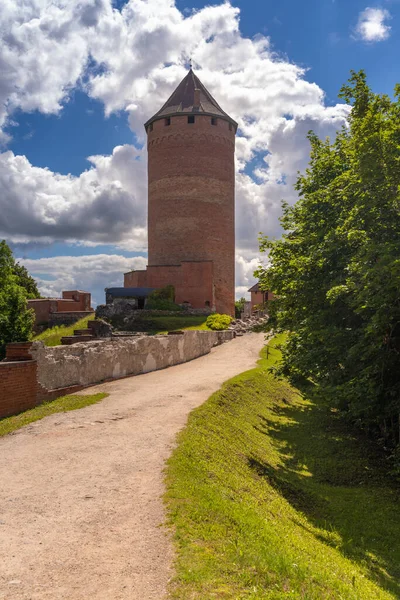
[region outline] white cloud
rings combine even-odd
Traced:
[[[100,243],[110,243],[116,240],[133,250],[146,250],[146,185],[145,181],[146,163],[141,152],[129,145],[115,147],[112,156],[93,156],[89,158],[93,166],[78,177],[61,175],[46,169],[32,166],[24,156],[16,156],[10,151],[0,154],[0,187],[2,191],[0,218],[0,235],[15,242],[56,240],[81,241]]]
[[[38,283],[39,290],[43,296],[60,297],[62,290],[79,289],[92,292],[93,305],[104,303],[105,299],[104,288],[109,287],[118,287],[123,285],[123,273],[135,269],[144,269],[147,263],[147,259],[141,256],[129,258],[119,255],[97,254],[99,255],[67,256],[60,256],[56,259],[52,258],[31,259],[17,258],[18,262],[24,265],[35,278]]]
[[[391,16],[388,10],[379,8],[372,8],[368,7],[360,13],[357,24],[355,29],[356,37],[366,42],[376,42],[385,40],[389,37],[391,28],[386,22]]]
[[[238,121],[240,129],[236,147],[237,175],[237,252],[248,264],[247,272],[238,262],[238,288],[252,284],[249,273],[257,256],[257,235],[261,231],[277,237],[280,233],[279,218],[282,198],[291,203],[297,201],[293,186],[297,172],[307,166],[309,149],[306,132],[313,128],[320,136],[331,135],[344,123],[349,110],[346,105],[325,106],[323,89],[304,79],[304,70],[273,50],[269,39],[261,35],[251,39],[242,36],[239,29],[239,9],[226,2],[204,8],[186,16],[178,10],[172,0],[129,0],[120,11],[112,7],[111,0],[3,0],[0,16],[0,110],[0,124],[10,118],[16,109],[56,114],[61,111],[71,89],[82,85],[90,96],[103,102],[106,114],[117,110],[126,111],[131,128],[140,140],[144,135],[143,124],[163,103],[186,73],[185,62],[188,56],[192,57],[196,72],[224,109]],[[15,241],[75,240],[84,244],[111,243],[126,249],[144,249],[146,245],[146,214],[147,208],[146,151],[129,146],[116,147],[112,155],[90,157],[92,167],[77,177],[65,176],[31,165],[27,159],[7,152],[0,155],[0,185],[2,189],[0,220],[0,235]],[[248,163],[257,159],[252,172]]]

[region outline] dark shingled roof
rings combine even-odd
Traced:
[[[186,76],[181,82],[167,101],[158,112],[145,123],[146,128],[152,122],[161,118],[183,114],[204,114],[224,118],[233,124],[236,130],[237,124],[218,104],[195,74],[191,68]],[[200,90],[200,103],[198,107],[194,106],[194,98],[196,89]]]
[[[142,288],[126,287],[128,288],[120,287],[113,288],[106,288],[106,293],[114,297],[141,297],[139,298],[147,297],[150,293],[154,291],[155,288]]]
[[[249,290],[248,288],[248,292],[255,292],[264,291],[260,289],[259,282],[257,282],[257,283],[253,285]]]

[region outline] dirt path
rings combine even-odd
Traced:
[[[90,388],[87,392],[106,391],[111,395],[100,403],[80,410],[48,417],[0,440],[0,600],[89,600],[147,600],[164,598],[173,560],[172,545],[166,530],[159,526],[165,520],[162,501],[163,485],[162,469],[174,443],[175,434],[184,426],[189,411],[203,402],[227,379],[254,366],[263,343],[263,334],[248,334],[215,349],[208,355],[191,362],[159,371]]]

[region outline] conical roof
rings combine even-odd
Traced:
[[[184,114],[202,114],[224,118],[233,124],[236,130],[237,124],[218,104],[199,79],[194,73],[191,68],[187,74],[161,109],[145,123],[145,127],[157,119]],[[199,99],[198,106],[195,106],[195,90],[199,90]]]

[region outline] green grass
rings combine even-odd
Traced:
[[[358,437],[325,402],[310,384],[301,392],[284,381],[275,379],[267,369],[280,356],[274,339],[256,368],[229,381],[203,405],[191,413],[187,426],[179,436],[179,443],[168,464],[166,476],[167,488],[166,500],[170,524],[174,527],[177,551],[176,575],[171,585],[171,597],[179,600],[240,599],[368,600],[400,598],[400,529],[399,490],[386,475],[382,457],[376,454],[365,439]]]
[[[206,325],[207,316],[201,315],[184,315],[179,315],[167,316],[159,315],[146,317],[135,322],[135,331],[145,331],[151,333],[162,333],[175,330],[210,330]]]
[[[48,329],[39,334],[32,339],[35,341],[43,341],[45,345],[50,346],[55,346],[61,344],[61,338],[65,336],[73,336],[74,329],[83,329],[87,328],[88,321],[92,320],[96,317],[94,312],[93,314],[89,316],[79,320],[71,325],[56,326]]]
[[[105,393],[98,393],[93,395],[70,395],[61,397],[53,401],[48,402],[14,416],[7,417],[0,420],[0,437],[10,433],[30,423],[34,422],[52,414],[61,412],[65,412],[79,409],[98,402],[109,395]]]
[[[153,334],[160,333],[164,333],[175,330],[210,330],[206,324],[207,316],[197,315],[184,315],[165,316],[160,315],[148,317],[138,320],[135,326],[135,331],[141,331]],[[96,314],[84,318],[69,326],[56,326],[41,333],[33,338],[34,341],[42,341],[48,346],[55,346],[61,344],[61,338],[65,336],[72,336],[75,329],[85,329],[89,320],[93,320]]]

